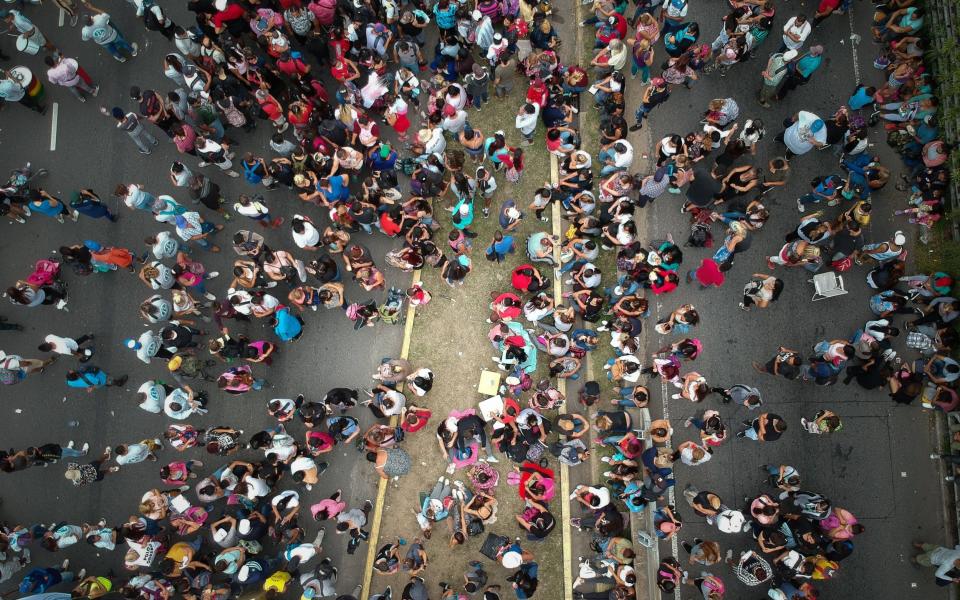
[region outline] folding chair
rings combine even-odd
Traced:
[[[817,274],[809,281],[813,283],[815,292],[811,301],[816,301],[828,298],[844,295],[849,292],[845,289],[842,277],[834,272],[831,271]]]

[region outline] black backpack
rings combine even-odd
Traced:
[[[701,223],[695,223],[691,225],[691,229],[686,246],[695,247],[705,247],[707,248],[712,247],[713,239],[712,233],[708,225]]]

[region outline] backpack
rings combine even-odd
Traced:
[[[691,225],[691,229],[686,246],[694,247],[701,247],[708,248],[712,247],[713,241],[712,233],[708,225],[701,223],[695,223]]]

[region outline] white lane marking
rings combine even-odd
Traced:
[[[57,138],[58,120],[59,106],[57,102],[54,102],[52,106],[52,122],[50,138],[50,151],[55,151],[56,149]]]
[[[853,60],[853,65],[856,84],[859,85],[861,82],[860,68],[858,62],[858,47],[860,39],[859,35],[854,32],[853,6],[852,1],[847,11],[850,33],[851,34],[849,39]]]
[[[65,14],[66,14],[63,8],[59,8],[58,23],[58,27],[63,27],[65,20]]]

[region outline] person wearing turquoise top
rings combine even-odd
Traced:
[[[474,238],[478,234],[468,229],[472,223],[474,219],[474,203],[472,199],[464,197],[459,200],[453,209],[452,216],[453,226],[464,233],[467,237]]]
[[[822,62],[823,46],[811,46],[808,52],[795,62],[790,69],[783,85],[776,96],[776,100],[783,100],[789,92],[795,89],[799,86],[808,83],[814,72],[820,67]]]

